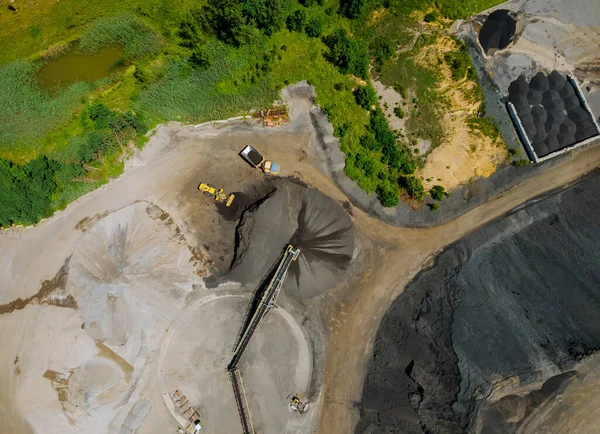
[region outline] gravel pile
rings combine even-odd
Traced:
[[[500,49],[506,48],[513,40],[516,28],[516,22],[509,14],[509,10],[496,10],[489,15],[483,25],[479,33],[479,41],[485,53],[489,55]]]
[[[574,364],[600,350],[600,270],[598,266],[600,257],[600,171],[576,185],[530,204],[524,208],[467,236],[441,253],[432,268],[421,271],[394,302],[383,319],[377,334],[360,404],[361,417],[354,434],[415,433],[500,433],[533,432],[523,425],[527,416],[538,411],[540,402],[562,384],[561,373],[571,370]],[[492,390],[502,391],[504,397],[521,404],[520,411],[494,412],[483,430],[472,429],[478,406]],[[510,393],[528,389],[528,385],[545,381],[543,389],[526,400]],[[550,425],[545,432],[559,432],[559,425]]]
[[[253,283],[267,278],[280,259],[283,251],[289,243],[301,249],[300,257],[290,267],[288,278],[284,287],[286,292],[300,299],[306,299],[319,295],[341,282],[351,263],[354,247],[355,233],[348,214],[340,204],[316,190],[284,180],[275,183],[275,190],[248,207],[242,216],[236,232],[236,252],[229,278],[246,283]]]
[[[582,105],[573,87],[564,76],[557,71],[553,71],[549,76],[539,71],[528,83],[523,75],[509,85],[509,101],[514,105],[524,129],[538,157],[544,156],[598,134],[592,117]]]

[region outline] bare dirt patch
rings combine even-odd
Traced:
[[[450,68],[443,60],[444,53],[457,49],[456,43],[450,38],[446,36],[439,36],[435,43],[424,48],[416,59],[425,65],[432,62],[440,63],[440,69],[441,75],[438,81],[438,88],[442,96],[447,102],[447,109],[443,117],[445,137],[441,145],[434,149],[427,155],[424,167],[418,173],[423,178],[425,187],[430,188],[434,185],[441,185],[447,190],[451,190],[457,186],[468,182],[477,176],[489,177],[495,172],[498,165],[505,161],[508,155],[507,150],[501,139],[494,140],[469,126],[468,121],[472,116],[476,116],[479,109],[479,103],[474,95],[477,84],[465,78],[458,81],[453,80]]]

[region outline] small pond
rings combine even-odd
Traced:
[[[61,86],[67,86],[79,81],[92,82],[109,75],[116,67],[119,60],[123,54],[123,48],[114,46],[104,48],[95,54],[85,54],[71,51],[58,57],[48,61],[38,72],[39,85],[41,89],[49,90]]]

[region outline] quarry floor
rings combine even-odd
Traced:
[[[223,210],[197,191],[198,182],[207,181],[234,193],[261,181],[265,175],[248,167],[236,154],[249,143],[282,166],[281,177],[294,177],[338,201],[348,209],[356,232],[357,256],[346,280],[305,305],[304,315],[315,315],[323,326],[325,362],[314,364],[312,370],[323,371],[321,390],[310,414],[296,425],[292,413],[282,431],[283,418],[277,409],[271,421],[268,415],[285,389],[307,387],[310,375],[299,361],[287,363],[289,354],[265,356],[265,369],[279,373],[296,372],[297,378],[289,386],[273,385],[264,404],[257,401],[264,389],[252,380],[244,380],[253,408],[265,432],[311,432],[332,433],[351,433],[360,416],[354,403],[360,401],[367,365],[381,318],[404,287],[445,246],[541,194],[571,183],[600,164],[600,146],[584,148],[498,197],[443,226],[423,230],[394,228],[378,221],[352,205],[327,174],[325,161],[314,151],[319,145],[310,118],[310,91],[301,86],[286,91],[292,122],[280,129],[266,129],[241,122],[193,127],[174,124],[159,129],[141,153],[127,162],[125,173],[118,179],[78,200],[65,210],[31,228],[20,228],[0,232],[0,337],[0,432],[27,432],[44,425],[46,432],[169,432],[176,424],[163,395],[175,386],[196,399],[205,420],[213,426],[237,421],[237,412],[229,413],[231,391],[215,371],[215,379],[193,369],[194,349],[185,345],[193,338],[196,346],[208,345],[215,359],[233,343],[221,348],[202,333],[202,323],[183,326],[195,303],[208,293],[203,280],[211,266],[223,275],[231,261],[237,209]],[[86,252],[96,231],[111,230],[108,219],[140,202],[138,213],[147,212],[151,220],[162,220],[167,227],[147,236],[149,240],[164,239],[151,253],[165,262],[159,273],[141,268],[144,256],[131,256],[132,271],[128,281],[141,295],[124,306],[109,306],[109,322],[96,317],[93,284],[113,285],[112,277],[97,279],[93,256]],[[148,288],[146,275],[158,280],[171,276],[180,266],[183,279],[166,293],[160,288]],[[135,235],[148,233],[147,226],[134,227],[140,221],[134,213],[120,216],[119,226]],[[200,405],[201,385],[206,384],[217,401],[222,399],[221,411]],[[79,278],[89,286],[74,303],[61,292],[51,294],[53,289],[77,287]],[[79,389],[93,391],[93,400],[73,404],[64,396],[77,397]],[[111,333],[111,340],[99,349],[93,339],[95,330]],[[274,314],[264,325],[264,333],[272,333],[271,323],[285,320]],[[301,329],[296,351],[301,351],[307,332]],[[70,257],[75,271],[60,274]],[[227,324],[223,335],[229,337],[235,328]],[[290,345],[285,333],[277,338]],[[87,405],[87,413],[80,410],[79,404]],[[210,308],[202,321],[210,319]],[[77,388],[68,384],[77,380]]]

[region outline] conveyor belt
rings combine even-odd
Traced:
[[[230,383],[233,389],[242,427],[242,434],[254,434],[254,431],[250,415],[248,409],[246,397],[241,377],[238,370],[227,370],[227,375]]]
[[[256,329],[269,310],[274,306],[282,286],[289,267],[294,260],[298,257],[300,250],[288,244],[283,257],[258,306],[242,335],[241,339],[235,349],[233,357],[227,368],[227,374],[229,381],[232,386],[241,422],[243,434],[254,434],[252,423],[243,386],[241,375],[237,369],[237,365]]]
[[[270,308],[274,305],[290,265],[298,256],[300,251],[292,246],[288,246],[284,255],[273,277],[270,282],[260,303],[253,315],[251,320],[245,330],[234,352],[234,356],[228,366],[228,370],[236,369],[238,363],[252,337],[254,332]]]

